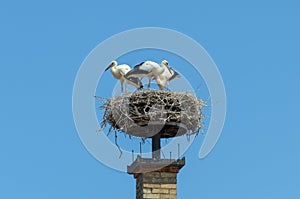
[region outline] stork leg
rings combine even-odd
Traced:
[[[122,81],[121,83],[121,94],[123,94],[124,90]]]
[[[150,89],[151,78],[148,78],[148,89]]]
[[[128,85],[126,81],[125,83],[125,92],[127,95],[128,91]]]

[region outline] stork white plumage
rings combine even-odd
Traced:
[[[117,61],[112,61],[111,64],[104,70],[106,71],[110,69],[113,76],[120,81],[121,85],[121,93],[125,92],[124,91],[123,85],[125,82],[126,90],[126,94],[128,91],[127,83],[132,85],[138,89],[142,89],[143,87],[142,83],[140,79],[135,77],[125,78],[123,77],[132,69],[126,64],[118,65]]]
[[[164,60],[163,62],[162,60],[162,67],[166,68],[165,69],[164,72],[156,77],[155,76],[156,83],[157,81],[158,86],[161,90],[166,86],[167,86],[170,81],[176,78],[178,78],[180,77],[179,73],[178,73],[173,69],[169,66],[168,61]]]
[[[140,78],[147,77],[148,79],[148,88],[150,88],[150,84],[151,80],[153,77],[155,78],[162,74],[167,68],[171,74],[170,68],[169,68],[167,64],[166,67],[163,67],[156,63],[157,62],[149,61],[145,61],[135,66],[134,69],[133,69],[125,75],[125,78],[129,78],[134,77]],[[164,65],[162,63],[166,60],[162,61],[161,65]]]

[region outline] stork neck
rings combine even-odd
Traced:
[[[164,71],[168,71],[166,72],[170,73],[169,68],[164,64],[162,64],[162,65],[164,69]]]
[[[161,74],[156,77],[156,82],[161,85],[165,85],[167,80],[165,76],[166,75]]]
[[[112,66],[111,69],[112,72],[116,72],[117,70],[116,66]]]
[[[163,67],[159,67],[158,72],[160,73],[158,74],[163,74],[165,70],[165,68]]]

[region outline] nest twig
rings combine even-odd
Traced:
[[[191,135],[192,134],[197,134],[202,127],[202,121],[203,116],[202,111],[202,107],[206,105],[201,99],[197,98],[191,94],[186,92],[177,92],[154,90],[146,90],[148,91],[130,93],[120,96],[109,98],[111,99],[102,100],[100,108],[104,111],[101,126],[103,129],[108,125],[112,126],[111,130],[116,131],[120,131],[132,135],[142,137],[152,137],[151,131],[157,131],[157,127],[161,133],[161,137],[173,137],[185,134]]]

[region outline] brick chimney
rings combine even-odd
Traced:
[[[136,181],[136,199],[177,199],[177,175],[179,171],[185,164],[185,158],[178,160],[159,159],[157,160],[149,158],[141,158],[139,155],[136,160],[127,168],[129,174],[133,174]]]

